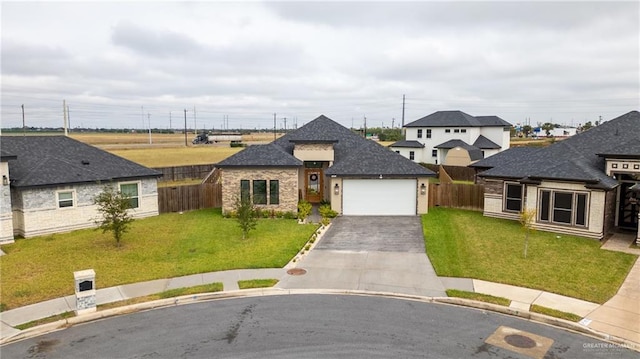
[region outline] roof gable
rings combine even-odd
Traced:
[[[425,146],[424,144],[418,141],[412,140],[401,140],[403,141],[398,141],[388,146],[388,147],[393,148],[424,148]]]
[[[160,177],[161,173],[92,146],[65,136],[2,136],[0,144],[3,152],[20,153],[18,157],[9,161],[9,166],[13,187],[27,187],[94,182],[151,177]]]
[[[501,147],[497,144],[486,137],[482,135],[480,135],[473,144],[473,146],[474,146],[481,149],[500,149]]]

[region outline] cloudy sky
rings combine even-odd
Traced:
[[[361,127],[365,116],[368,126],[400,126],[402,115],[402,96],[406,95],[405,123],[439,110],[461,110],[472,115],[497,115],[514,124],[530,119],[532,124],[549,121],[567,125],[612,118],[640,107],[640,1],[621,2],[339,2],[1,2],[2,127],[22,127],[21,104],[24,108],[27,126],[62,127],[64,99],[69,107],[72,127],[132,127],[177,128],[184,126],[184,108],[190,127],[221,129],[227,117],[230,128],[271,128],[275,112],[278,128],[303,125],[322,113],[347,126]]]

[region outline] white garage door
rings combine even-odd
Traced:
[[[415,179],[343,179],[343,215],[416,215],[416,189],[417,183]]]

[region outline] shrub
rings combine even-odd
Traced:
[[[295,219],[297,217],[295,213],[290,211],[283,213],[283,218],[286,219]]]
[[[338,214],[336,211],[332,210],[330,204],[322,204],[319,208],[319,212],[322,217],[325,218],[335,218]]]
[[[324,217],[323,217],[321,221],[321,224],[324,226],[328,226],[331,222],[330,218]]]
[[[298,202],[298,219],[303,220],[304,220],[310,215],[312,210],[312,206],[309,202],[302,200]]]

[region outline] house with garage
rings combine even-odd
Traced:
[[[97,207],[93,203],[93,198],[102,191],[105,185],[111,184],[130,197],[132,217],[137,218],[158,215],[157,180],[161,173],[65,136],[1,136],[0,145],[2,153],[1,167],[3,179],[1,194],[2,243],[13,242],[14,236],[29,237],[84,228],[95,227],[95,221],[98,217]]]
[[[251,146],[217,164],[221,176],[223,212],[227,213],[233,210],[237,197],[251,198],[256,206],[260,209],[296,213],[298,201],[302,199],[312,203],[330,202],[332,209],[343,215],[415,215],[428,212],[428,177],[434,177],[435,173],[374,142],[366,139],[325,116],[320,117],[268,144]]]
[[[415,162],[460,166],[466,166],[481,159],[486,158],[509,148],[510,144],[510,132],[511,124],[496,116],[472,116],[461,111],[438,111],[405,125],[405,140],[396,142],[389,146],[394,151]]]
[[[640,232],[638,228],[640,203],[640,113],[635,110],[547,147],[518,151],[507,151],[502,161],[490,163],[491,158],[472,165],[486,169],[477,175],[485,186],[484,205],[484,216],[517,219],[523,209],[533,209],[537,212],[534,228],[601,239],[616,231],[633,231],[640,239]]]

